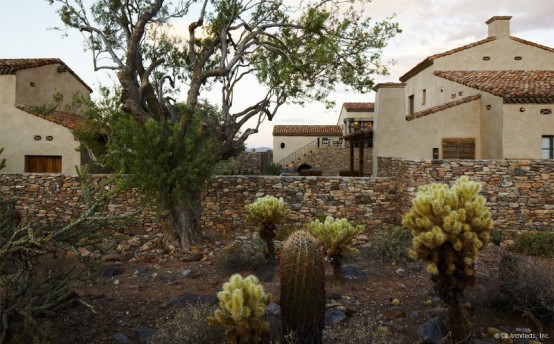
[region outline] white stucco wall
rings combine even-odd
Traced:
[[[343,106],[341,110],[337,123],[341,128],[342,131],[344,135],[348,134],[347,129],[348,131],[348,129],[346,125],[345,120],[349,119],[356,120],[373,120],[374,118],[374,112],[362,111],[364,112],[351,112],[347,111]]]
[[[23,173],[25,166],[25,155],[47,155],[62,156],[62,173],[75,174],[75,165],[81,164],[80,153],[76,150],[80,143],[75,140],[73,134],[66,128],[22,111],[14,107],[16,103],[16,75],[0,75],[0,147],[4,147],[4,151],[1,157],[6,159],[6,167],[0,173]],[[34,135],[40,135],[42,140],[34,141]],[[46,136],[53,136],[53,141],[46,141]]]
[[[295,152],[299,149],[319,138],[321,143],[321,138],[326,137],[331,141],[340,139],[336,136],[323,136],[319,137],[315,136],[273,136],[273,162],[277,163],[286,157]],[[285,144],[285,148],[281,148],[281,143]],[[317,145],[317,141],[315,144]]]

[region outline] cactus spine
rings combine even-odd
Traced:
[[[311,344],[322,344],[322,330],[324,326],[325,308],[325,275],[323,259],[316,239],[307,231],[302,230],[293,233],[285,243],[280,255],[280,300],[282,312],[282,318],[284,333],[294,332],[300,343]]]
[[[275,249],[273,241],[275,234],[276,224],[280,222],[286,217],[287,213],[283,199],[284,198],[276,198],[269,195],[258,199],[254,202],[246,206],[246,208],[249,213],[248,219],[261,226],[260,237],[266,242],[267,250],[266,258],[273,262],[275,261]]]
[[[328,215],[323,223],[316,219],[308,224],[308,229],[313,236],[324,246],[326,256],[330,259],[331,266],[333,266],[334,276],[336,280],[340,280],[341,276],[343,252],[358,253],[360,252],[358,250],[350,246],[354,238],[363,231],[364,227],[363,225],[355,226],[351,225],[347,219],[335,219]]]
[[[223,284],[223,290],[217,294],[220,308],[215,311],[214,317],[208,318],[209,322],[222,325],[227,328],[227,344],[243,344],[258,343],[262,341],[262,336],[269,331],[269,323],[263,319],[265,309],[269,303],[269,297],[264,291],[263,287],[255,276],[251,275],[243,279],[241,275],[235,274],[227,282]]]
[[[478,252],[488,243],[492,226],[491,214],[485,204],[484,198],[479,195],[481,188],[480,184],[468,180],[462,176],[451,188],[443,184],[433,184],[420,187],[409,212],[405,214],[402,221],[405,226],[410,228],[414,237],[412,247],[409,252],[410,256],[415,259],[420,259],[428,262],[427,271],[431,273],[435,289],[444,302],[448,305],[449,325],[453,340],[459,343],[466,342],[469,335],[469,321],[460,305],[464,290],[467,285],[473,284],[475,277],[475,262]]]

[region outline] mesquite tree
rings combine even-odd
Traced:
[[[153,120],[160,124],[168,136],[172,125],[177,130],[171,141],[174,152],[179,152],[184,143],[201,95],[210,87],[221,87],[221,120],[217,128],[217,159],[226,159],[252,134],[256,133],[263,120],[271,120],[284,103],[301,103],[314,100],[329,102],[326,97],[340,82],[359,92],[369,92],[373,86],[373,75],[386,73],[388,69],[381,63],[381,52],[390,38],[399,32],[398,25],[390,20],[374,23],[364,14],[364,6],[371,0],[313,0],[294,2],[279,0],[100,0],[86,2],[81,0],[46,0],[59,6],[58,12],[65,26],[77,29],[84,33],[93,56],[95,69],[107,69],[115,71],[121,87],[121,109],[141,124]],[[200,194],[199,190],[204,181],[192,178],[197,187],[178,188],[185,192],[175,197],[166,212],[166,220],[179,236],[182,246],[199,238]],[[264,96],[237,110],[233,101],[243,84],[255,79],[264,88]],[[175,108],[172,96],[185,95],[183,112]],[[183,21],[188,24],[188,32],[179,36],[172,35]],[[183,161],[177,160],[167,165],[167,169],[179,169]],[[169,81],[175,89],[171,90],[163,81]],[[167,183],[182,183],[169,177]]]

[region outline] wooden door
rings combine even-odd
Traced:
[[[61,173],[62,163],[62,156],[25,156],[25,173]]]
[[[475,138],[444,138],[442,141],[443,159],[475,159]]]

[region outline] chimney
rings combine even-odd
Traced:
[[[494,16],[485,22],[488,26],[488,37],[496,37],[501,38],[510,36],[510,22],[511,16]]]

